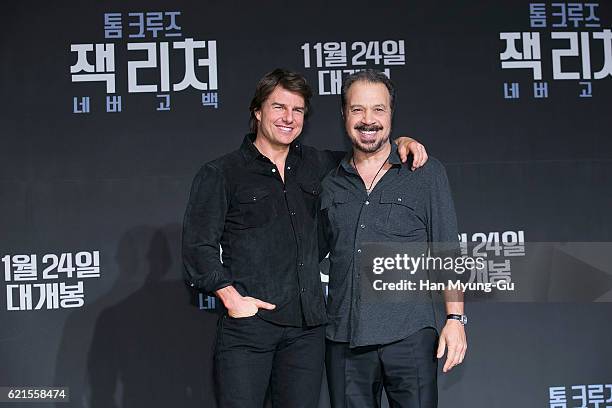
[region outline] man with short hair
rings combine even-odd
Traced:
[[[409,293],[374,293],[367,269],[372,273],[372,248],[407,248],[411,245],[436,251],[449,250],[452,255],[458,246],[456,217],[445,170],[440,162],[432,157],[418,172],[412,172],[396,158],[396,148],[389,140],[395,96],[394,86],[384,74],[373,70],[365,70],[354,74],[345,79],[342,90],[342,114],[353,149],[322,182],[321,217],[324,240],[328,244],[330,263],[327,308],[328,313],[326,363],[331,402],[333,408],[358,407],[380,407],[383,387],[392,408],[437,407],[437,360],[448,350],[444,373],[463,361],[467,346],[464,327],[467,319],[463,313],[463,298],[455,292],[445,291],[447,321],[440,334],[439,344],[436,351],[437,332],[433,304],[428,292],[421,299]],[[375,275],[378,280],[385,275]]]
[[[218,406],[225,408],[262,407],[268,386],[274,407],[317,407],[324,361],[326,315],[318,264],[318,199],[322,177],[339,162],[344,153],[317,150],[302,144],[298,139],[308,112],[311,90],[303,76],[294,72],[278,69],[264,76],[258,83],[250,108],[251,134],[247,135],[239,149],[204,165],[194,179],[184,220],[183,233],[183,256],[186,279],[191,286],[213,293],[220,298],[228,312],[219,321],[215,353],[215,376]],[[422,146],[408,138],[403,138],[399,149],[405,160],[408,146],[415,157],[415,168],[427,159]],[[223,250],[220,262],[220,245]]]

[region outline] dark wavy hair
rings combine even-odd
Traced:
[[[303,97],[305,105],[305,117],[308,113],[310,108],[310,99],[312,95],[312,91],[303,75],[299,73],[284,69],[278,68],[264,75],[257,84],[254,96],[250,104],[250,117],[249,126],[252,133],[257,133],[258,128],[257,119],[255,115],[256,111],[260,110],[263,104],[276,87],[280,86],[288,91],[296,93]]]
[[[355,72],[343,80],[341,95],[342,111],[344,113],[346,106],[346,94],[354,82],[362,81],[372,83],[381,83],[385,85],[390,95],[390,106],[391,112],[393,112],[396,93],[394,84],[383,72],[372,69],[366,69],[366,70]]]

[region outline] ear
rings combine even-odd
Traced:
[[[255,116],[258,121],[261,121],[261,111],[259,110],[255,110],[254,112]]]

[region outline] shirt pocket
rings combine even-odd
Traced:
[[[321,192],[321,186],[319,182],[300,182],[299,186],[303,196],[306,210],[310,216],[314,218],[316,215],[319,196]]]
[[[275,218],[277,214],[274,200],[270,190],[266,188],[257,188],[253,189],[239,191],[235,195],[240,216],[239,228],[254,228],[266,226]]]
[[[418,215],[417,211],[418,205],[418,200],[414,197],[403,192],[388,190],[381,193],[380,201],[381,209],[380,213],[377,218],[375,224],[377,228],[384,232],[394,235],[407,237],[415,235],[418,231],[427,228],[422,219]]]
[[[323,194],[321,201],[321,210],[323,214],[328,220],[331,225],[339,226],[339,221],[347,217],[347,207],[346,205],[349,201],[349,195],[347,191],[337,191],[332,194]]]

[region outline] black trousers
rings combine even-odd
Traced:
[[[390,344],[350,348],[347,343],[327,341],[326,354],[326,367],[332,408],[365,408],[381,406],[382,391],[384,387],[391,408],[437,408],[437,359],[435,355],[438,334],[434,328],[427,327],[404,339]]]
[[[220,408],[262,408],[269,385],[272,406],[276,408],[317,408],[319,400],[324,362],[325,336],[324,326],[294,328],[281,326],[266,321],[257,316],[235,319],[224,315],[219,322],[215,354],[215,376],[217,404]]]

